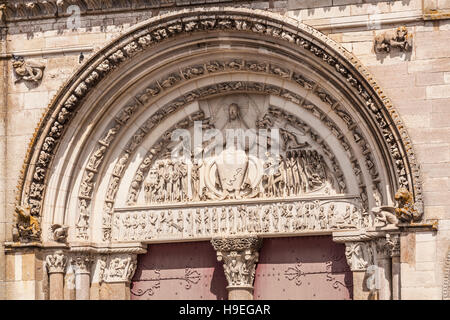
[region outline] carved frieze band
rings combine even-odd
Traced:
[[[221,236],[239,236],[251,234],[265,235],[319,233],[329,234],[333,231],[339,230],[364,229],[372,226],[374,221],[372,216],[362,209],[358,199],[341,199],[332,198],[328,199],[295,200],[287,201],[280,199],[271,199],[264,204],[247,201],[234,203],[229,203],[225,206],[215,202],[203,202],[199,204],[186,205],[160,206],[155,208],[149,207],[145,209],[125,209],[114,213],[112,220],[112,240],[117,241],[137,241],[150,242],[198,239],[206,239]]]
[[[46,135],[44,143],[40,146],[40,153],[32,174],[33,181],[29,187],[29,196],[21,199],[21,204],[27,202],[31,205],[31,213],[37,217],[40,213],[40,207],[43,194],[48,166],[52,159],[56,147],[59,142],[63,130],[88,91],[112,70],[118,67],[121,63],[147,47],[152,46],[179,33],[223,29],[250,32],[262,34],[283,40],[299,47],[316,56],[335,68],[338,74],[345,78],[355,89],[366,103],[380,129],[383,133],[397,167],[397,173],[400,185],[411,187],[408,181],[408,175],[411,169],[414,182],[414,194],[416,201],[421,201],[421,194],[418,171],[409,138],[404,127],[392,107],[390,102],[382,93],[375,83],[369,83],[376,89],[389,113],[384,109],[377,105],[377,102],[352,72],[353,72],[325,51],[286,27],[282,27],[272,22],[260,11],[261,19],[248,16],[246,12],[242,13],[237,10],[231,14],[218,13],[200,17],[194,12],[190,13],[196,18],[192,20],[188,14],[183,20],[167,15],[162,26],[157,19],[144,27],[127,34],[128,42],[121,39],[120,45],[114,44],[110,46],[102,52],[108,57],[96,63],[94,69],[86,78],[80,79],[62,104],[53,103],[51,112],[57,116]],[[313,34],[317,39],[322,39],[335,49],[339,49],[337,45],[331,42],[319,33],[305,26],[298,26],[303,33]],[[350,61],[364,76],[369,77],[367,71],[354,61]],[[20,193],[23,186],[23,177],[19,186]],[[32,154],[28,153],[26,163],[30,163],[29,158]],[[409,164],[406,158],[401,154],[406,154],[409,158]],[[341,52],[344,57],[346,53],[341,48]],[[50,113],[43,120],[49,120]],[[390,126],[394,122],[397,128]],[[404,145],[398,144],[400,139]]]

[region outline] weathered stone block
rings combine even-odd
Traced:
[[[334,1],[330,0],[288,0],[288,8],[289,10],[300,9],[308,9],[327,6],[332,6]]]

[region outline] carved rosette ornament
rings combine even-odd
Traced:
[[[65,271],[66,266],[67,262],[67,258],[64,253],[63,251],[59,250],[52,254],[48,255],[45,260],[45,265],[47,270],[49,274],[56,273],[64,273]]]
[[[255,275],[256,263],[258,262],[259,254],[258,252],[262,244],[262,239],[255,237],[245,237],[241,238],[224,238],[212,239],[211,242],[217,253],[217,261],[223,261],[224,270],[228,283],[228,289],[237,287],[246,288],[253,288],[253,283]]]

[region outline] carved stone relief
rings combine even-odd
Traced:
[[[374,265],[374,249],[371,242],[346,242],[346,249],[345,253],[348,265],[349,265],[352,271],[365,271],[369,265]]]
[[[392,49],[397,48],[401,51],[411,51],[412,47],[412,35],[410,34],[405,26],[400,26],[394,31],[386,32],[375,37],[375,49],[376,53],[383,52],[389,53]]]
[[[59,250],[53,254],[47,255],[46,260],[45,258],[45,263],[48,273],[64,273],[66,268],[67,260],[68,260],[66,256],[63,251]]]
[[[237,12],[236,18],[216,14],[214,18],[203,18],[198,20],[182,23],[178,20],[168,21],[162,26],[156,23],[144,33],[140,28],[129,35],[133,40],[128,42],[122,41],[120,46],[113,47],[106,59],[95,61],[95,70],[79,81],[63,103],[56,105],[51,108],[59,108],[55,112],[62,112],[60,119],[55,120],[47,133],[47,137],[54,139],[54,146],[50,146],[45,150],[41,147],[39,158],[31,174],[35,183],[43,185],[49,164],[53,156],[52,152],[58,143],[64,128],[72,116],[73,112],[90,89],[95,85],[113,69],[118,67],[120,63],[128,59],[138,51],[144,50],[147,46],[155,44],[180,32],[192,32],[198,30],[226,29],[245,30],[277,38],[295,44],[333,66],[339,74],[346,78],[364,100],[371,111],[380,129],[386,133],[385,138],[394,157],[398,149],[404,149],[396,141],[400,136],[407,149],[406,153],[410,159],[410,167],[405,171],[405,159],[399,157],[396,163],[400,185],[410,188],[408,177],[418,182],[417,166],[413,160],[413,152],[407,135],[398,118],[394,117],[399,133],[393,131],[387,124],[391,122],[386,110],[382,110],[367,92],[363,85],[351,71],[335,58],[330,56],[323,50],[301,36],[279,27],[264,19],[258,22],[242,13]],[[31,214],[39,217],[42,192],[38,192],[35,196],[21,199],[21,203],[29,202],[31,208]],[[417,200],[421,200],[421,194],[420,183],[414,183],[414,195]],[[396,115],[388,99],[383,98],[383,103],[385,107],[393,112],[392,117]],[[288,76],[284,71],[273,69],[273,72],[283,77]],[[323,38],[318,32],[316,37]],[[328,99],[324,96],[325,101],[333,101]],[[23,186],[23,180],[20,184],[21,189]],[[369,159],[368,166],[372,165]],[[30,189],[30,184],[25,187]],[[412,169],[412,175],[408,172]]]
[[[106,282],[110,283],[115,282],[127,282],[131,281],[137,266],[137,260],[136,255],[132,254],[118,254],[114,255],[104,256],[100,258],[101,264],[99,272],[99,282]]]
[[[124,209],[114,213],[112,221],[112,241],[135,241],[156,242],[162,240],[167,241],[185,239],[207,239],[217,236],[259,234],[269,235],[284,234],[321,233],[327,234],[337,230],[365,229],[373,226],[373,219],[367,214],[363,212],[357,199],[329,199],[283,201],[279,199],[275,199],[266,204],[258,204],[253,201],[237,201],[225,203],[215,202],[204,202],[200,205],[172,205],[168,208],[150,208],[143,210]]]
[[[43,65],[28,61],[26,62],[23,57],[17,57],[15,56],[12,64],[14,72],[16,76],[15,84],[22,81],[37,83],[41,80],[43,76],[43,72],[45,68]]]
[[[217,257],[218,261],[223,261],[223,265],[226,278],[228,282],[228,287],[252,287],[255,275],[256,264],[258,261],[259,254],[258,252],[262,244],[262,239],[255,237],[248,237],[246,238],[220,238],[212,239],[211,242],[217,253]]]

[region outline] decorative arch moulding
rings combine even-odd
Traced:
[[[360,108],[362,114],[370,114],[372,124],[377,126],[375,134],[384,139],[385,145],[379,147],[390,155],[383,156],[395,171],[392,184],[394,188],[402,187],[407,188],[411,194],[405,203],[416,206],[418,212],[411,220],[420,221],[423,212],[421,180],[412,145],[402,121],[389,100],[374,79],[355,57],[338,44],[312,28],[293,19],[265,11],[226,7],[197,10],[183,10],[158,16],[140,24],[93,55],[58,92],[46,110],[35,132],[28,149],[18,186],[17,207],[16,211],[19,221],[17,227],[17,240],[23,239],[40,240],[41,205],[45,195],[49,172],[61,138],[76,112],[84,102],[89,93],[99,86],[108,75],[125,63],[149,48],[154,48],[168,40],[176,40],[186,34],[206,33],[211,37],[217,36],[221,32],[228,32],[234,35],[261,37],[278,45],[296,50],[303,55],[321,62],[325,70],[332,72],[362,101],[356,108]],[[196,78],[194,73],[187,78]],[[291,72],[288,79],[293,80]],[[326,100],[326,94],[320,98]],[[161,88],[154,95],[160,94]],[[317,88],[313,90],[318,93]]]

